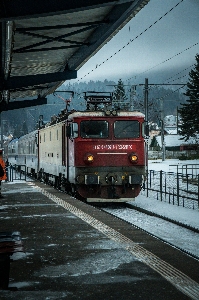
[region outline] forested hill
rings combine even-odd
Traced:
[[[40,115],[42,115],[45,122],[49,121],[53,115],[59,115],[57,114],[67,106],[65,100],[70,99],[71,95],[70,91],[74,91],[74,96],[70,104],[69,109],[84,110],[85,108],[84,92],[88,91],[109,92],[113,92],[118,83],[113,81],[103,80],[105,81],[94,81],[63,84],[63,85],[57,89],[63,92],[58,92],[48,96],[48,104],[40,106],[21,109],[6,112],[2,112],[3,135],[13,134],[15,138],[32,131],[37,127],[37,123]],[[185,103],[185,96],[176,89],[178,88],[171,89],[158,86],[149,87],[149,120],[156,122],[160,116],[161,107],[163,107],[164,112],[164,116],[169,115],[176,115],[177,109],[180,105],[180,103]],[[131,100],[133,104],[133,108],[144,112],[144,86],[139,86],[135,88],[129,85],[124,84],[127,102]]]

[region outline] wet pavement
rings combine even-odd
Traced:
[[[2,197],[0,201],[0,231],[20,231],[25,250],[11,256],[9,285],[7,290],[0,290],[0,299],[25,299],[29,300],[36,299],[109,299],[162,299],[189,299],[161,276],[123,248],[121,244],[113,241],[102,233],[50,199],[30,182],[17,181],[13,183],[2,183]],[[62,197],[68,198],[70,197],[61,193]]]

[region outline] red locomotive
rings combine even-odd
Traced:
[[[79,197],[87,199],[88,202],[94,202],[98,201],[107,202],[129,201],[134,199],[139,194],[145,175],[145,153],[144,130],[144,115],[136,111],[125,111],[109,109],[111,102],[111,97],[85,94],[87,102],[87,110],[82,112],[76,111],[64,113],[42,128],[38,129],[38,145],[37,166],[35,163],[35,170],[31,169],[37,176],[40,179]],[[94,111],[89,109],[94,106]],[[102,105],[106,108],[100,109]]]

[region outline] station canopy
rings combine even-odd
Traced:
[[[0,66],[1,70],[0,77],[0,98],[1,104],[12,102],[19,100],[35,99],[41,99],[52,93],[62,84],[67,80],[77,78],[78,70],[101,48],[132,18],[150,1],[148,0],[136,0],[132,1],[124,0],[113,1],[93,0],[61,0],[57,1],[51,0],[0,0],[0,27],[1,32],[0,41],[1,45],[0,52]]]

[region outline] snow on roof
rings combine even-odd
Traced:
[[[176,135],[177,133],[177,128],[173,128],[175,129],[165,129],[165,131],[169,134]]]
[[[187,141],[182,140],[183,136],[175,134],[171,134],[169,135],[165,135],[164,138],[165,143],[166,147],[174,147],[182,145],[195,144],[196,144],[196,142],[195,138],[191,138]],[[162,146],[161,136],[156,136],[157,143],[158,143],[161,148]]]

